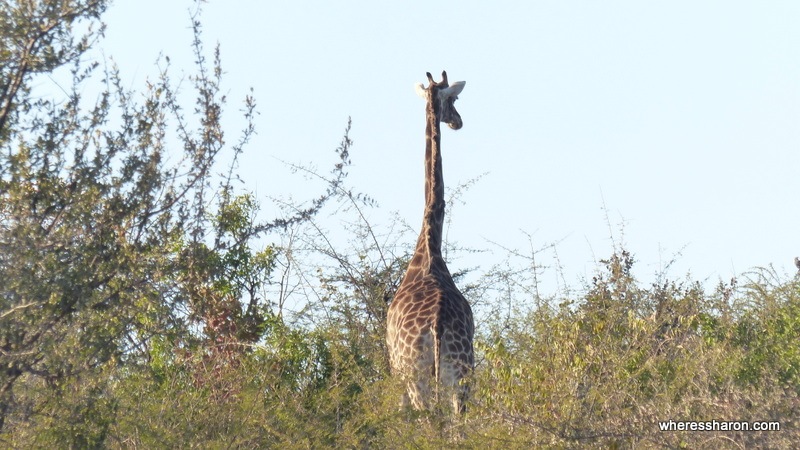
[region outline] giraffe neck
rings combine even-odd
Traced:
[[[436,101],[429,100],[426,109],[426,139],[425,162],[425,207],[422,227],[418,241],[414,259],[422,258],[422,261],[417,261],[421,266],[429,268],[433,261],[441,258],[441,253],[443,226],[445,211],[444,186],[440,140],[440,119]]]

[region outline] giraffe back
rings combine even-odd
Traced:
[[[463,399],[467,392],[459,388],[459,381],[468,375],[474,364],[472,344],[474,329],[472,312],[468,303],[453,282],[447,269],[443,266],[444,274],[433,271],[409,271],[390,305],[387,324],[387,341],[390,352],[390,362],[393,373],[406,379],[410,403],[417,409],[427,409],[432,390],[437,383],[455,391],[461,391],[453,402],[457,410],[463,410]]]

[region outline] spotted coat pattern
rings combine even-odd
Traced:
[[[470,306],[455,284],[443,258],[441,248],[445,207],[440,138],[440,123],[444,122],[454,129],[461,129],[462,121],[454,105],[463,83],[454,95],[448,87],[447,74],[442,72],[442,82],[434,82],[431,73],[427,74],[429,86],[423,90],[426,100],[425,203],[424,220],[415,251],[405,275],[389,307],[387,323],[387,341],[392,372],[405,380],[407,390],[403,398],[403,404],[410,404],[416,409],[428,409],[440,399],[448,399],[456,412],[464,412],[468,386],[460,381],[472,371],[474,364],[473,344],[474,324]]]

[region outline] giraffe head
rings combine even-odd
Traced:
[[[430,73],[426,73],[430,85],[426,89],[422,83],[417,83],[416,88],[417,94],[424,99],[433,107],[433,111],[438,114],[439,121],[446,123],[452,129],[457,130],[462,127],[462,120],[454,105],[454,104],[465,85],[464,81],[455,82],[451,85],[448,84],[447,74],[444,70],[442,73],[442,81],[437,83],[433,79]]]

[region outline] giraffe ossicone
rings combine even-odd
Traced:
[[[416,92],[426,100],[425,203],[423,222],[415,250],[405,275],[389,307],[387,322],[387,342],[393,374],[402,377],[407,387],[402,403],[409,404],[416,409],[427,409],[444,397],[450,398],[455,412],[464,412],[468,387],[463,381],[472,371],[474,364],[473,342],[474,324],[472,312],[469,304],[456,286],[443,258],[441,248],[445,206],[440,134],[440,123],[444,122],[457,131],[462,125],[462,120],[454,105],[466,82],[448,83],[446,72],[442,72],[442,81],[436,83],[428,72],[428,88],[418,83]]]

